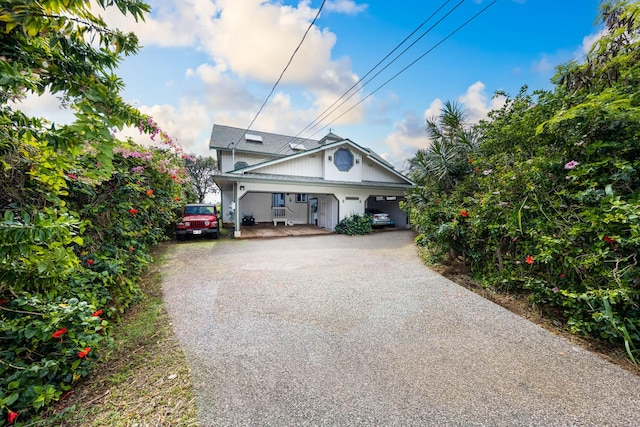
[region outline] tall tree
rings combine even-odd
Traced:
[[[459,180],[469,168],[469,156],[477,147],[477,138],[472,128],[467,125],[465,113],[461,105],[455,102],[446,101],[438,116],[430,118],[426,122],[427,133],[431,140],[431,146],[426,149],[419,150],[410,161],[410,173],[415,181],[420,184],[432,184],[436,190],[451,191]]]
[[[214,182],[213,177],[217,170],[217,163],[215,159],[211,157],[198,156],[194,161],[186,160],[186,167],[189,174],[191,184],[198,198],[198,203],[203,203],[207,194],[214,194],[218,192],[218,188]]]

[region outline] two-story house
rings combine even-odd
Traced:
[[[297,138],[289,136],[243,129],[215,124],[212,131],[209,148],[216,151],[219,172],[213,177],[221,192],[223,222],[235,223],[235,235],[240,237],[243,216],[252,216],[256,222],[272,222],[276,225],[312,224],[333,230],[339,221],[353,214],[364,215],[366,207],[377,209],[389,213],[396,226],[408,227],[408,218],[399,206],[412,182],[371,150],[331,133],[319,140]]]

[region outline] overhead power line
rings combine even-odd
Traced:
[[[367,99],[373,95],[409,68],[414,65],[463,28],[483,13],[497,2],[499,0],[494,0],[470,18],[441,40],[420,56],[413,61],[374,90],[339,116],[324,126],[328,126],[338,120]],[[310,136],[311,137],[320,131],[319,130]]]
[[[442,5],[419,25],[407,36],[399,43],[362,77],[328,107],[324,110],[309,124],[284,145],[277,150],[276,154],[282,151],[288,144],[297,138],[308,129],[314,128],[358,92],[356,91],[349,95],[356,87],[391,56],[396,51],[425,25],[452,0],[446,0]],[[361,86],[360,89],[364,87],[405,53],[434,28],[441,20],[424,32],[414,41],[390,62],[375,75]],[[462,0],[450,11],[444,16],[446,17],[466,0]],[[343,98],[345,100],[336,106]]]
[[[251,128],[251,127],[255,122],[283,77],[285,73],[291,64],[294,58],[304,41],[307,35],[315,23],[319,16],[327,0],[323,0],[319,8],[317,13],[305,32],[301,40],[289,59],[288,63],[286,65],[264,101],[256,114],[248,126],[240,137],[235,143],[234,146],[237,145]]]

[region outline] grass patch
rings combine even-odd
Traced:
[[[183,354],[173,333],[170,320],[163,303],[159,266],[166,250],[166,245],[162,245],[154,255],[156,260],[141,281],[145,298],[125,313],[120,324],[116,325],[113,332],[114,345],[103,357],[91,375],[79,382],[71,395],[63,399],[30,424],[34,426],[57,426],[68,427],[91,426],[146,426],[197,426],[197,413],[190,372]]]

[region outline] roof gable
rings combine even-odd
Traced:
[[[293,161],[306,156],[313,156],[321,152],[347,145],[360,153],[364,158],[380,167],[387,173],[405,182],[409,185],[415,185],[411,180],[396,170],[390,165],[376,154],[369,150],[360,146],[349,139],[343,139],[325,144],[313,149],[266,161],[238,170],[238,172],[243,174],[252,173],[260,173],[260,170],[271,166]]]

